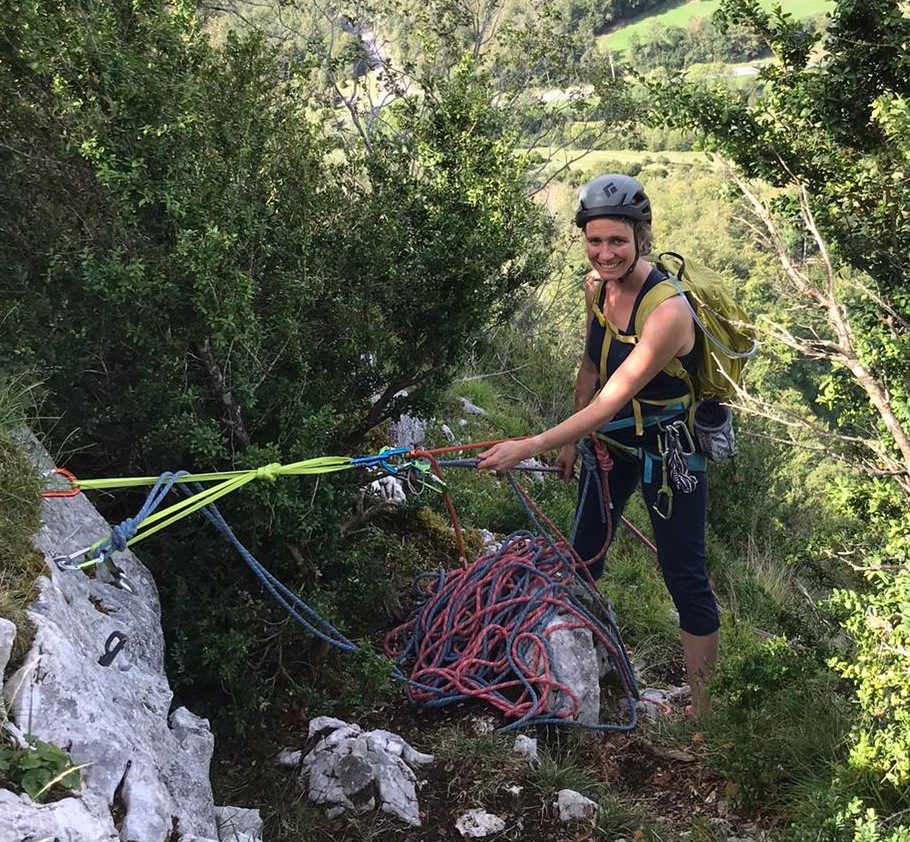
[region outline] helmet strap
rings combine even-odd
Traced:
[[[621,277],[617,279],[620,284],[622,283],[630,276],[637,266],[640,256],[640,248],[637,236],[635,238],[635,255],[633,260],[626,272]]]

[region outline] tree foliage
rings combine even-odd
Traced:
[[[59,417],[49,443],[78,450],[67,466],[87,476],[244,467],[359,449],[379,423],[399,411],[430,406],[457,366],[522,292],[546,276],[551,224],[529,195],[525,159],[516,154],[510,117],[470,55],[411,95],[402,90],[365,132],[370,111],[363,103],[350,110],[332,94],[318,60],[293,66],[257,33],[227,34],[217,45],[210,41],[191,2],[76,0],[61,3],[30,0],[0,5],[0,194],[0,252],[6,269],[0,278],[0,354],[4,368],[37,370],[45,380],[47,413]],[[263,640],[274,640],[265,614],[238,566],[216,563],[225,550],[209,551],[195,534],[184,545],[194,564],[172,548],[157,568],[173,623],[175,678],[225,687],[239,699],[257,687],[245,667]],[[356,479],[307,486],[287,484],[251,489],[241,502],[225,501],[225,513],[238,533],[285,581],[328,590],[348,576],[339,524],[352,512]],[[241,646],[226,630],[247,624]]]
[[[313,109],[303,81],[281,82],[275,56],[255,37],[229,37],[221,49],[210,46],[184,3],[171,13],[152,1],[120,9],[87,0],[46,9],[37,4],[31,27],[18,14],[3,22],[12,59],[3,66],[8,96],[5,141],[5,229],[7,349],[50,372],[49,388],[66,421],[122,468],[179,456],[216,463],[230,458],[250,443],[278,443],[288,453],[306,448],[307,418],[331,419],[323,442],[355,429],[359,436],[389,413],[398,392],[442,385],[451,367],[522,286],[539,281],[545,266],[547,225],[525,193],[521,161],[512,156],[505,122],[489,104],[489,91],[466,61],[451,78],[413,98],[402,98],[365,148],[338,155],[339,139]]]
[[[633,36],[627,51],[630,63],[639,71],[644,72],[660,67],[667,69],[680,70],[697,63],[741,62],[752,60],[761,56],[767,51],[767,46],[756,33],[741,25],[735,25],[725,30],[718,28],[710,18],[693,18],[686,27],[671,26],[650,32],[643,36]]]
[[[893,474],[906,493],[910,493],[910,422],[905,361],[910,339],[910,306],[901,278],[910,237],[907,222],[910,194],[905,173],[908,152],[907,135],[899,129],[908,89],[905,44],[910,34],[910,21],[897,2],[838,3],[820,56],[815,48],[817,38],[779,10],[769,15],[751,2],[724,2],[717,21],[723,25],[751,22],[779,59],[763,73],[762,96],[751,101],[728,87],[651,82],[661,114],[702,133],[707,147],[735,161],[744,186],[753,178],[790,190],[767,202],[755,190],[752,203],[764,227],[772,226],[790,283],[785,293],[806,312],[820,314],[827,326],[821,335],[790,325],[785,333],[805,352],[829,359],[833,366],[824,401],[845,415],[844,430],[867,445],[877,469]],[[791,225],[803,230],[795,239],[786,232]]]

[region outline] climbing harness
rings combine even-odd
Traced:
[[[689,494],[696,488],[698,480],[691,472],[705,471],[705,455],[697,452],[686,422],[678,416],[687,408],[684,400],[666,406],[661,412],[636,419],[632,417],[615,420],[601,427],[595,434],[579,443],[578,449],[584,466],[590,469],[597,465],[601,468],[603,490],[601,494],[605,516],[610,517],[611,508],[607,479],[612,462],[607,448],[641,462],[644,482],[651,483],[655,470],[661,471],[661,483],[653,510],[661,519],[668,520],[672,517],[672,502],[674,490]],[[644,429],[657,428],[657,452],[638,446],[631,446],[617,440],[612,434],[633,426]],[[588,493],[594,472],[587,469],[582,494]],[[580,504],[572,534],[574,538],[583,507]],[[612,524],[607,531],[606,547],[612,538]],[[592,455],[599,446],[603,448],[603,454],[598,453],[596,463]]]

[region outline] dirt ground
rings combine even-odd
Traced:
[[[544,842],[620,842],[673,842],[687,838],[694,842],[726,839],[729,834],[757,839],[749,819],[736,815],[730,805],[736,799],[729,783],[711,773],[703,762],[701,734],[691,726],[682,726],[689,739],[684,744],[676,733],[671,740],[648,723],[630,734],[581,732],[577,729],[537,728],[536,736],[542,756],[550,758],[550,772],[534,772],[526,760],[510,751],[514,736],[494,734],[502,724],[486,711],[459,705],[442,713],[415,710],[403,704],[380,705],[356,720],[363,729],[383,728],[401,735],[420,751],[437,751],[437,762],[418,770],[421,827],[411,827],[378,811],[326,819],[320,810],[305,806],[306,794],[298,789],[295,800],[307,819],[295,832],[290,821],[280,834],[266,833],[265,839],[346,842],[373,840],[393,842],[460,842],[464,838],[455,826],[460,815],[473,808],[481,808],[504,820],[506,829],[485,838],[494,842],[529,840]],[[552,800],[566,769],[598,784],[601,793],[614,808],[597,822],[561,823]],[[457,734],[457,747],[432,746],[434,735]],[[676,719],[685,716],[681,708],[671,714]],[[535,737],[534,729],[525,729],[524,734]]]

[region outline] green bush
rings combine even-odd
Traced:
[[[890,797],[905,807],[910,806],[910,570],[905,565],[893,571],[882,571],[873,575],[873,589],[865,593],[842,589],[835,591],[831,599],[844,618],[843,626],[853,641],[849,657],[833,659],[832,666],[855,686],[859,717],[854,731],[850,754],[850,764],[882,798],[881,786],[890,788]]]
[[[825,778],[841,755],[849,726],[849,707],[837,692],[835,676],[820,665],[811,653],[781,637],[763,638],[745,625],[725,625],[721,638],[723,651],[710,687],[712,706],[704,725],[710,763],[739,787],[738,800],[746,807],[792,808],[796,794],[810,782]]]

